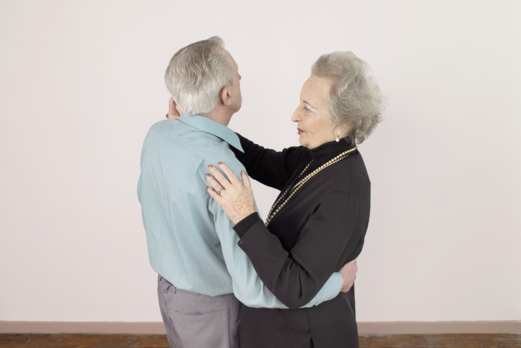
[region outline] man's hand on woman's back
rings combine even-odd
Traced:
[[[358,269],[357,266],[356,259],[352,261],[343,266],[339,271],[342,276],[342,285],[341,292],[346,293],[348,292],[353,285],[355,280],[356,280],[356,274]]]

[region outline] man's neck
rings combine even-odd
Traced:
[[[208,113],[202,114],[201,115],[221,124],[227,127],[229,123],[233,114],[230,115],[225,109],[221,108],[215,108],[215,109]]]

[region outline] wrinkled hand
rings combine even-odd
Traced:
[[[356,280],[356,274],[358,269],[356,259],[352,261],[343,266],[340,271],[339,271],[342,276],[342,285],[341,292],[346,293],[348,292],[353,285],[355,280]]]
[[[172,97],[171,99],[170,97],[169,104],[169,110],[167,115],[166,113],[166,118],[169,119],[179,119],[180,115],[177,105]]]
[[[231,170],[223,163],[219,161],[219,168],[227,175],[228,179],[222,175],[218,169],[211,165],[208,167],[213,176],[207,174],[206,176],[214,190],[207,188],[208,192],[212,197],[222,208],[230,220],[236,224],[252,213],[256,212],[253,194],[250,182],[245,172],[241,171],[242,184]]]

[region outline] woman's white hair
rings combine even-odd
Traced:
[[[337,126],[348,125],[350,131],[345,135],[357,143],[361,143],[370,135],[381,120],[381,114],[383,110],[383,97],[375,80],[370,74],[370,70],[368,64],[357,57],[351,52],[336,52],[322,55],[312,67],[312,74],[321,77],[330,78],[334,83],[329,94],[329,107],[333,123]]]
[[[191,44],[181,49],[172,57],[165,73],[165,82],[168,89],[174,100],[184,114],[188,116],[198,114],[208,113],[214,109],[218,100],[218,94],[222,87],[229,85],[233,85],[233,64],[223,52],[224,42],[220,37],[215,36],[208,39]]]

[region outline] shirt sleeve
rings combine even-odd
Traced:
[[[276,236],[270,233],[266,226],[259,219],[245,231],[242,230],[244,226],[236,228],[236,232],[243,234],[239,243],[240,248],[248,255],[258,274],[265,284],[280,300],[291,308],[298,308],[302,302],[306,303],[327,280],[329,274],[338,267],[340,261],[345,262],[345,258],[352,252],[350,248],[354,247],[357,243],[349,243],[357,220],[358,210],[358,203],[356,197],[346,192],[335,192],[322,197],[315,211],[304,227],[297,243],[289,253],[284,249]]]
[[[246,253],[238,246],[239,238],[233,229],[234,224],[229,219],[219,205],[210,197],[208,209],[213,218],[217,234],[220,241],[225,263],[233,283],[233,291],[238,300],[248,307],[265,308],[287,308],[292,304],[298,302],[298,298],[293,299],[293,301],[280,300],[277,298],[287,299],[293,295],[288,293],[287,294],[284,286],[275,287],[275,294],[266,287],[260,278]],[[342,278],[339,272],[335,272],[329,276],[329,278],[320,289],[316,290],[314,296],[304,303],[299,303],[299,307],[306,308],[318,305],[337,296],[340,291],[342,283]],[[240,178],[237,171],[234,170],[235,174]]]

